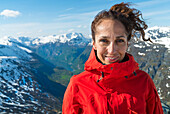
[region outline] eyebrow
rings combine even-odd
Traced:
[[[124,36],[118,36],[115,38],[127,38]]]
[[[119,39],[120,38],[126,38],[126,37],[122,35],[120,36],[115,37]],[[111,37],[108,36],[102,36],[99,38],[103,38],[106,39]]]
[[[101,36],[100,38],[106,39],[110,37],[108,36]]]

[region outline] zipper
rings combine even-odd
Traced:
[[[102,76],[101,75],[100,79],[97,80],[97,82],[98,82],[104,78],[104,72],[101,72]]]

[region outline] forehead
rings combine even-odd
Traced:
[[[121,22],[117,20],[108,19],[104,19],[100,21],[96,26],[96,35],[102,33],[109,33],[114,34],[112,33],[117,34],[126,34],[127,33],[124,26]]]

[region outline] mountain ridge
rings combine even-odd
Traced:
[[[47,75],[43,74],[42,70],[39,69],[41,68],[46,69],[51,69],[55,67],[46,63],[49,63],[39,57],[29,49],[26,48],[26,46],[22,47],[22,44],[10,41],[11,42],[7,42],[6,41],[7,45],[0,45],[0,99],[0,112],[13,113],[23,113],[27,112],[42,113],[53,113],[60,110],[61,106],[61,100],[65,91],[66,87],[58,83],[52,81],[48,79]],[[47,74],[50,74],[51,72],[46,71]],[[45,84],[42,82],[44,82],[48,85],[43,85]],[[35,68],[37,64],[38,68]]]
[[[8,71],[11,73],[11,70],[7,69],[16,69],[9,64],[14,64],[18,70],[22,71],[21,75],[23,76],[13,77],[12,81],[20,80],[24,83],[23,79],[25,70],[26,71],[30,71],[28,77],[33,76],[36,84],[39,85],[39,90],[43,91],[48,93],[54,101],[50,101],[52,104],[56,99],[58,107],[46,107],[46,113],[50,109],[55,108],[60,109],[62,102],[62,96],[69,81],[72,75],[80,73],[84,70],[84,64],[88,58],[92,47],[92,40],[84,37],[81,33],[74,33],[76,32],[62,35],[52,35],[34,38],[26,37],[20,37],[16,38],[10,37],[5,37],[0,40],[0,74],[0,78],[5,82],[9,83],[7,79],[8,79],[11,74],[7,75]],[[170,52],[170,27],[154,27],[146,30],[146,38],[150,38],[155,43],[145,42],[139,39],[132,39],[129,45],[128,53],[131,53],[139,64],[140,69],[144,70],[150,75],[154,82],[157,88],[160,97],[162,102],[166,104],[170,105],[170,88],[168,84],[170,83],[170,64],[169,60]],[[6,94],[0,94],[0,101],[4,101],[3,96]],[[31,83],[27,77],[25,83]],[[18,84],[19,87],[20,81],[16,82],[15,82],[14,86]],[[59,89],[53,91],[53,86]],[[42,112],[43,108],[39,108],[39,111]],[[62,84],[57,86],[55,83]],[[45,102],[40,100],[39,102],[41,103]],[[46,83],[47,87],[43,84]]]

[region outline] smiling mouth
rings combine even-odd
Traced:
[[[106,56],[106,59],[107,57],[110,62],[114,62],[118,61],[119,57],[120,56],[114,57],[110,57]]]

